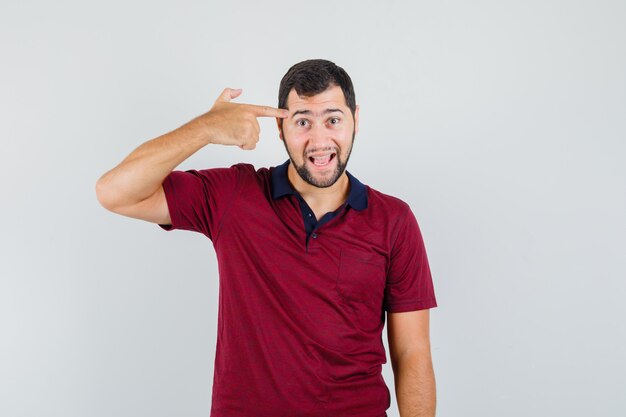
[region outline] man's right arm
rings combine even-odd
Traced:
[[[242,149],[254,149],[259,139],[260,128],[256,117],[286,117],[288,113],[284,110],[277,109],[267,106],[231,103],[230,100],[240,95],[242,91],[226,88],[209,111],[175,130],[144,143],[136,149],[119,164],[100,177],[96,184],[96,192],[98,200],[103,207],[118,214],[160,224],[172,224],[162,184],[167,175],[186,159],[200,149],[210,143],[228,145],[237,145]]]

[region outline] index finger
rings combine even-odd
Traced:
[[[274,108],[269,106],[254,105],[250,104],[246,106],[248,106],[253,112],[257,117],[274,117],[285,118],[289,116],[288,110],[284,109]]]

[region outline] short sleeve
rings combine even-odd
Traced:
[[[228,168],[216,168],[201,170],[173,171],[166,177],[162,183],[171,219],[171,225],[158,224],[161,228],[167,231],[179,229],[202,233],[213,241],[217,236],[221,223],[233,202],[237,194],[239,175],[239,168],[236,164]]]
[[[437,306],[431,274],[424,243],[416,218],[408,206],[404,216],[398,223],[398,228],[391,252],[389,271],[387,277],[384,298],[384,309],[390,313],[412,311],[432,308]]]

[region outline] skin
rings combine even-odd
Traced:
[[[291,183],[307,202],[318,218],[326,212],[335,210],[346,200],[349,193],[349,182],[345,170],[358,128],[358,105],[353,116],[347,106],[341,87],[335,86],[315,96],[301,97],[293,90],[289,93],[287,103],[289,118],[277,119],[279,131],[291,161],[288,171],[288,177]],[[401,417],[434,417],[436,408],[436,385],[430,348],[429,327],[429,309],[398,313],[388,313],[387,329],[397,402]],[[309,154],[336,152],[337,156],[322,170],[316,168],[309,159]]]
[[[103,174],[96,184],[96,195],[101,205],[114,213],[160,224],[172,224],[162,185],[165,177],[192,154],[209,144],[236,146],[244,150],[255,149],[260,136],[259,117],[274,117],[277,121],[280,135],[292,162],[288,171],[289,181],[307,202],[318,218],[325,213],[334,210],[344,203],[349,193],[349,182],[345,170],[352,148],[355,135],[358,131],[358,105],[353,118],[339,87],[334,87],[312,97],[300,97],[293,91],[289,94],[286,109],[231,102],[241,94],[243,90],[226,88],[219,96],[210,110],[176,129],[140,145],[115,167]],[[389,313],[387,326],[391,360],[394,372],[396,396],[401,417],[431,417],[435,415],[435,382],[430,350],[429,331],[429,310],[398,313]],[[311,154],[329,151],[330,149],[338,154],[326,169],[316,169],[307,157]],[[342,112],[324,113],[330,109],[338,109]],[[299,114],[306,110],[311,114]]]
[[[286,118],[288,114],[287,110],[264,106],[235,103],[230,101],[243,93],[241,89],[226,88],[219,96],[210,110],[176,129],[142,144],[127,156],[123,161],[100,177],[96,184],[96,193],[98,200],[103,207],[118,214],[160,224],[172,224],[162,184],[167,175],[181,163],[207,144],[217,144],[235,146],[245,150],[254,150],[259,139],[260,127],[257,118],[264,117]]]
[[[287,106],[289,117],[277,120],[280,137],[284,144],[291,161],[288,170],[288,179],[309,205],[318,219],[326,212],[334,211],[345,202],[349,193],[349,180],[345,171],[351,152],[355,136],[358,131],[359,106],[356,107],[354,116],[345,101],[344,93],[339,86],[332,86],[325,91],[314,96],[299,96],[293,88],[287,98]],[[327,166],[321,169],[308,159],[310,155],[334,152],[335,155]]]
[[[415,311],[395,313],[387,313],[387,328],[389,347],[389,354],[394,375],[394,384],[400,417],[434,417],[436,412],[436,383],[431,354],[429,331],[429,309]]]

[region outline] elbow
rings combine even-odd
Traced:
[[[431,351],[429,343],[425,343],[418,346],[412,347],[400,352],[392,351],[390,353],[390,359],[392,366],[396,366],[400,363],[407,360],[410,361],[418,361],[431,360]]]
[[[107,184],[105,176],[102,176],[96,183],[95,187],[96,197],[100,205],[106,209],[110,211],[114,211],[115,205],[114,198],[113,198],[115,194]]]

